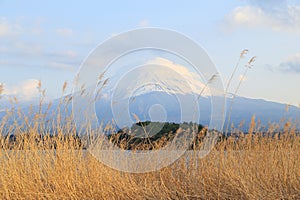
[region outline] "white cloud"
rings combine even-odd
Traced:
[[[198,94],[202,92],[202,95],[206,96],[209,95],[209,88],[205,88],[205,86],[201,81],[201,77],[196,73],[191,71],[186,67],[182,65],[173,62],[167,59],[159,57],[154,58],[156,59],[150,60],[146,64],[151,64],[163,66],[169,68],[169,69],[157,67],[155,67],[155,71],[157,82],[161,82],[163,79],[163,82],[173,86],[173,89],[178,89],[177,93],[194,93]],[[147,80],[147,77],[154,77],[145,73],[141,73],[140,76],[146,76],[141,78],[140,80]],[[152,71],[149,73],[153,73]],[[204,91],[201,90],[204,89]]]
[[[35,98],[39,97],[38,85],[39,81],[35,79],[30,79],[23,81],[16,85],[4,85],[4,89],[3,94],[6,95],[10,95],[15,96],[19,99],[25,101],[29,101],[34,99]]]
[[[68,28],[58,28],[60,29],[56,29],[56,31],[55,31],[57,35],[65,37],[69,37],[73,36],[73,30]]]
[[[293,72],[300,73],[300,53],[296,53],[296,54],[291,55],[286,58],[279,66],[279,69],[286,72]]]
[[[71,61],[77,58],[78,58],[78,53],[72,50],[63,50],[65,51],[60,51],[44,53],[44,57],[45,56],[54,60],[57,62],[59,61],[60,62],[65,61],[63,62],[67,61]]]
[[[74,69],[74,66],[70,64],[57,62],[52,62],[51,64],[50,62],[50,67],[61,69]]]
[[[10,31],[10,27],[7,23],[3,22],[0,22],[0,36],[4,36],[8,35]]]
[[[200,74],[198,74],[192,66],[187,66],[184,64],[175,63],[165,58],[159,57],[155,57],[146,61],[141,65],[121,75],[121,78],[117,76],[114,76],[109,80],[107,85],[103,89],[101,94],[106,94],[113,97],[115,99],[125,99],[131,97],[140,95],[149,92],[157,91],[162,92],[168,93],[173,95],[180,94],[194,94],[197,98],[199,94],[202,97],[208,97],[212,95],[223,95],[224,91],[220,91],[216,88],[214,88],[214,84],[210,84],[206,86],[206,82],[202,78]],[[110,74],[109,70],[107,73]]]
[[[22,29],[22,28],[19,24],[15,23],[10,23],[4,18],[0,18],[0,37],[10,36],[19,34]]]
[[[26,18],[21,18],[17,21],[13,21],[3,17],[4,18],[0,18],[0,37],[6,37],[17,36],[21,34],[24,35],[31,35],[29,36],[36,35],[41,35],[43,32],[43,30],[41,26],[43,22],[43,19],[39,18],[38,18],[34,20],[29,20],[31,21],[26,20]]]
[[[145,27],[149,26],[149,21],[145,19],[139,22],[139,27]]]
[[[250,5],[237,7],[230,13],[225,17],[225,23],[226,29],[231,29],[243,26],[244,27],[254,28],[257,27],[271,28],[273,30],[277,31],[281,31],[300,32],[300,6],[294,5],[287,5],[285,1],[250,1],[251,3]]]

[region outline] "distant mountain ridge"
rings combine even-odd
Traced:
[[[279,123],[282,119],[289,120],[289,119],[296,120],[300,120],[300,109],[295,106],[288,106],[288,110],[286,110],[286,104],[278,103],[261,99],[253,99],[237,96],[236,97],[232,107],[230,124],[234,124],[235,127],[238,127],[241,122],[244,121],[243,130],[248,130],[250,121],[253,115],[257,121],[259,119],[261,127],[265,127],[267,128],[270,123]],[[161,92],[151,92],[149,93],[140,95],[134,98],[134,104],[135,106],[131,106],[130,111],[141,117],[143,113],[137,108],[150,108],[152,103],[160,103],[164,107],[167,112],[168,116],[167,121],[178,123],[182,122],[180,119],[181,112],[180,107],[180,103],[173,100],[171,96],[165,93]],[[208,125],[210,121],[211,115],[211,103],[209,98],[205,97],[201,97],[199,101],[200,119],[199,123],[203,125]],[[107,101],[103,100],[96,104],[97,116],[101,119],[110,118],[110,119],[114,117],[108,108]],[[226,127],[230,110],[231,99],[227,98],[226,101],[227,102],[226,109],[226,116],[224,126]],[[178,94],[175,96],[181,96],[181,99],[188,98],[192,98],[191,96]],[[149,116],[146,115],[141,121],[146,120],[150,120]]]
[[[120,103],[120,106],[118,103],[112,104],[110,99],[101,99],[95,103],[95,110],[99,121],[105,123],[111,121],[111,119],[117,119],[123,116],[129,115],[134,121],[132,114],[139,116],[141,121],[151,120],[150,112],[153,105],[159,105],[154,109],[152,109],[152,119],[154,115],[153,121],[161,121],[156,119],[162,116],[159,115],[165,115],[165,118],[160,118],[164,121],[179,123],[184,121],[189,122],[188,120],[181,120],[181,112],[182,112],[180,103],[176,97],[183,99],[183,104],[187,104],[188,100],[184,100],[191,98],[191,96],[180,94],[173,96],[169,94],[161,92],[150,92],[148,93],[139,95],[129,99],[124,99],[125,104]],[[244,122],[242,129],[244,130],[248,130],[252,116],[255,115],[255,119],[260,121],[260,126],[267,129],[270,123],[274,123],[278,124],[282,119],[288,120],[290,119],[300,121],[300,109],[295,106],[288,106],[288,111],[286,108],[286,104],[284,104],[268,101],[261,99],[253,99],[237,96],[234,101],[231,114],[230,124],[233,123],[236,129],[243,120]],[[199,101],[200,118],[198,122],[196,122],[205,126],[209,125],[211,116],[211,106],[210,99],[206,97],[202,97]],[[55,112],[59,105],[60,99],[54,100],[48,113]],[[226,112],[227,114],[224,126],[226,128],[230,106],[231,99],[227,99]],[[182,115],[188,116],[193,107],[189,105],[184,105],[185,109],[183,112],[188,112]],[[19,103],[19,106],[23,108],[24,113],[29,112],[29,106],[26,104]],[[120,128],[123,126],[128,125],[132,122],[121,119]],[[129,113],[126,114],[126,110],[122,110],[124,104],[126,107],[129,103]],[[71,108],[71,102],[67,106],[63,105],[62,107],[67,107],[70,114]],[[1,111],[0,107],[0,119],[5,115],[5,111]],[[42,111],[45,111],[49,105],[43,105]],[[38,106],[34,106],[32,110],[36,111],[38,110]],[[111,109],[112,106],[114,110]]]

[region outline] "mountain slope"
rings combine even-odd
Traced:
[[[114,100],[113,103],[107,98],[100,99],[95,105],[95,111],[100,122],[106,123],[114,119],[117,123],[118,127],[130,126],[138,120],[134,118],[138,117],[140,121],[145,121],[149,120],[156,121],[165,121],[178,123],[194,121],[203,125],[209,125],[211,117],[211,105],[210,98],[204,97],[199,99],[199,104],[195,104],[191,99],[195,98],[195,96],[185,94],[173,95],[161,92],[152,92],[129,98]],[[237,128],[241,122],[244,121],[243,130],[247,130],[252,117],[254,114],[256,120],[260,120],[261,126],[267,128],[269,123],[279,123],[282,119],[289,120],[299,120],[300,116],[300,109],[294,106],[289,106],[288,110],[286,110],[286,105],[284,104],[267,101],[260,99],[251,99],[239,96],[235,98],[231,114],[231,119],[230,124],[234,124]],[[50,108],[48,113],[57,112],[60,100],[56,98]],[[68,114],[64,111],[68,107],[68,113],[70,113],[72,107],[70,102],[68,105],[59,106],[63,116]],[[27,116],[30,112],[29,106],[25,104],[19,103],[19,107],[23,107],[23,111]],[[226,128],[229,112],[231,99],[227,99],[227,104],[226,111],[227,115],[224,127]],[[38,106],[33,106],[32,111],[34,112],[38,112]],[[0,119],[5,115],[5,111],[0,110]],[[44,112],[47,110],[48,105],[43,105],[42,109]],[[195,110],[200,112],[195,117]],[[129,106],[129,110],[125,108]]]

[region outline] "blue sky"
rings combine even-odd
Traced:
[[[0,83],[4,83],[4,95],[15,95],[24,100],[30,100],[37,96],[37,83],[40,79],[50,98],[56,98],[60,96],[63,83],[68,81],[68,91],[72,90],[72,81],[82,62],[97,45],[115,34],[136,28],[147,27],[157,27],[171,29],[182,33],[188,36],[204,47],[220,71],[224,84],[228,80],[241,51],[245,49],[249,49],[247,56],[242,60],[240,74],[244,64],[253,56],[258,56],[254,66],[243,81],[238,95],[254,98],[258,98],[296,105],[300,104],[300,1],[267,0],[263,1],[256,0],[242,1],[173,1],[95,1],[28,1],[0,0]],[[229,91],[234,90],[240,77],[237,74]]]

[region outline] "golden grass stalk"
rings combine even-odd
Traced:
[[[239,82],[236,88],[232,97],[232,99],[230,103],[230,106],[228,115],[228,119],[225,132],[225,136],[229,135],[228,134],[228,132],[230,124],[232,110],[235,98],[241,85],[241,84],[244,80],[244,78],[245,78],[248,71],[253,65],[254,62],[256,58],[256,56],[253,56],[247,63],[245,66],[245,68],[240,80],[239,81]],[[243,55],[242,53],[241,55]]]

